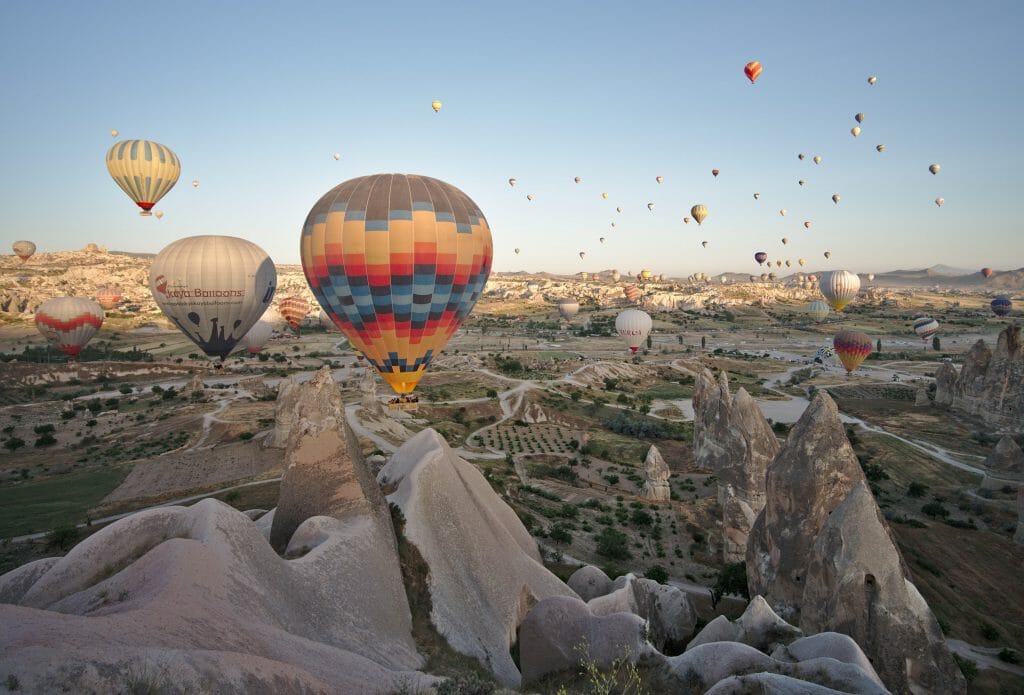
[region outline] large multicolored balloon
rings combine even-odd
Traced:
[[[269,340],[273,331],[271,324],[262,320],[258,320],[246,333],[243,337],[241,343],[249,354],[255,354],[261,351]]]
[[[940,327],[938,321],[931,317],[927,316],[921,316],[916,318],[913,324],[913,331],[924,341],[938,332]]]
[[[861,286],[859,277],[855,274],[845,270],[838,270],[825,273],[821,281],[820,290],[825,299],[834,310],[839,312],[854,299]]]
[[[112,309],[118,305],[122,298],[122,292],[119,287],[111,286],[106,286],[101,288],[97,291],[96,300],[104,310],[108,310]]]
[[[267,309],[274,295],[277,281],[276,268],[267,253],[260,247],[246,240],[228,236],[205,235],[184,238],[173,242],[161,250],[151,265],[149,286],[156,303],[164,313],[182,332],[208,355],[225,358]]]
[[[631,302],[635,302],[639,300],[642,294],[641,290],[634,285],[630,285],[624,288],[623,292],[626,299]]]
[[[151,215],[151,209],[175,184],[180,176],[181,166],[177,155],[169,148],[159,143],[145,140],[126,140],[113,144],[106,156],[106,164],[108,171],[119,187],[141,208],[140,215],[146,216]]]
[[[289,296],[281,300],[278,307],[279,313],[293,330],[298,331],[302,321],[306,318],[310,309],[310,304],[308,300],[300,296]]]
[[[995,315],[999,317],[1005,317],[1011,313],[1013,305],[1011,300],[1005,296],[997,296],[990,304],[990,308]]]
[[[33,242],[25,240],[19,240],[12,243],[12,249],[16,256],[20,258],[23,263],[29,259],[35,252],[37,247]]]
[[[691,209],[691,215],[697,222],[699,226],[708,217],[708,210],[706,206],[702,204],[696,204]]]
[[[744,70],[745,74],[752,84],[755,84],[763,69],[761,63],[758,61],[751,61],[745,65]]]
[[[615,323],[615,329],[618,335],[625,341],[631,352],[635,354],[647,338],[652,328],[652,319],[650,315],[643,311],[629,307],[618,314]]]
[[[852,373],[867,357],[874,350],[874,344],[869,336],[865,333],[847,330],[843,330],[837,333],[832,341],[835,351],[846,370],[848,374]]]
[[[557,307],[560,315],[566,320],[570,320],[579,312],[580,306],[577,300],[569,298],[559,300]]]
[[[104,320],[104,310],[94,301],[79,297],[55,297],[44,302],[36,309],[35,322],[38,331],[59,350],[74,360],[80,352],[101,327]]]
[[[478,206],[462,191],[448,183],[422,175],[380,174],[350,179],[328,192],[310,209],[301,234],[301,259],[306,278],[316,299],[355,348],[363,354],[397,393],[409,393],[474,307],[490,274],[494,248],[488,224]]]
[[[806,305],[806,312],[815,322],[820,322],[827,318],[830,312],[829,306],[824,302],[819,300],[815,300]]]
[[[768,258],[768,254],[763,251],[759,251],[754,254],[754,258],[758,263],[759,265],[763,265]]]
[[[989,267],[984,267],[986,268],[982,268],[980,272],[983,277],[988,278],[993,274],[993,270]]]

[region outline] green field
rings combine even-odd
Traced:
[[[4,538],[49,530],[60,526],[85,522],[88,512],[121,483],[129,471],[123,467],[108,467],[87,473],[64,475],[41,481],[0,488],[0,538]]]

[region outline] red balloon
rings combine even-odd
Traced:
[[[752,84],[755,83],[762,71],[762,66],[760,62],[756,61],[750,61],[744,68],[744,72]]]
[[[991,268],[987,267],[981,269],[981,273],[985,278],[989,278],[992,274],[993,272]]]

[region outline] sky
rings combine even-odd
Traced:
[[[352,177],[390,171],[439,177],[468,193],[487,217],[495,243],[494,269],[561,272],[650,269],[668,275],[756,271],[753,252],[765,250],[772,259],[808,258],[808,270],[846,269],[863,272],[932,266],[1015,268],[1024,266],[1019,220],[1024,86],[1016,50],[1024,3],[1006,2],[640,2],[566,0],[557,2],[58,3],[0,2],[0,244],[33,239],[41,251],[70,250],[94,241],[113,250],[156,252],[177,238],[199,234],[237,235],[261,245],[278,264],[298,263],[300,230],[310,208],[327,190]],[[182,161],[181,180],[159,204],[164,219],[144,218],[108,175],[103,162],[112,131],[169,145]],[[682,223],[697,202],[711,211],[703,226]],[[763,74],[752,86],[742,72],[751,59],[763,63]],[[860,137],[849,134],[857,112],[866,113]]]

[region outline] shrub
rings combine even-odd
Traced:
[[[953,656],[957,664],[968,683],[970,683],[976,678],[978,671],[977,663],[968,658],[962,657],[954,652]]]
[[[549,530],[549,538],[553,541],[558,543],[567,544],[571,543],[572,539],[572,536],[568,528],[562,524],[556,524]]]
[[[999,630],[993,625],[987,622],[983,622],[980,629],[982,636],[989,641],[993,641],[999,638],[1000,634]]]
[[[47,433],[36,439],[34,447],[42,447],[51,446],[57,443],[56,439],[51,433]]]
[[[64,551],[68,550],[78,541],[80,534],[80,530],[73,525],[65,525],[53,529],[47,533],[45,539],[48,548],[55,548]]]
[[[34,433],[38,435],[42,435],[47,433],[51,433],[55,431],[55,426],[51,424],[47,424],[34,427]]]
[[[614,474],[607,474],[602,477],[608,484],[613,486],[619,484],[620,480],[619,476]]]
[[[635,509],[632,513],[631,520],[634,525],[641,526],[650,526],[653,522],[653,517],[647,512],[641,509]]]
[[[666,569],[660,565],[654,565],[645,572],[645,577],[663,584],[667,582],[669,578],[669,575]]]
[[[1015,650],[1005,647],[998,653],[998,658],[1002,661],[1012,664],[1020,664],[1021,660],[1020,655]]]
[[[917,498],[922,498],[926,493],[928,486],[922,483],[914,481],[916,482],[911,482],[907,489],[906,496]]]
[[[940,502],[929,502],[922,506],[921,511],[931,517],[948,517],[950,512]]]
[[[75,410],[65,410],[61,412],[61,418],[64,420],[69,420],[75,418],[77,414]]]
[[[729,563],[719,571],[714,585],[712,589],[712,605],[716,605],[724,595],[729,594],[739,595],[749,600],[745,562]]]
[[[628,548],[628,540],[623,533],[610,527],[605,527],[594,537],[597,545],[597,553],[603,557],[615,560],[626,560],[631,558],[632,556]]]
[[[244,441],[247,440],[251,440],[255,433],[246,431],[239,434],[239,439]]]
[[[3,443],[3,446],[13,452],[17,449],[25,446],[25,441],[18,437],[11,437]]]

